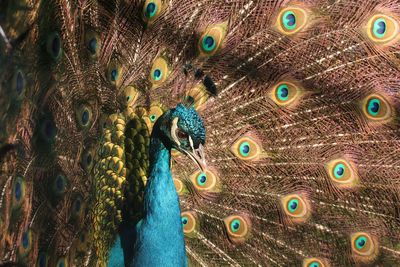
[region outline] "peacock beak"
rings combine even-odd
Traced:
[[[183,149],[181,151],[184,153],[191,159],[195,162],[202,171],[204,173],[207,168],[204,153],[204,148],[202,144],[201,143],[197,149],[194,149],[194,148],[191,142],[191,146],[192,150],[191,151]]]

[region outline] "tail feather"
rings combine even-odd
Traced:
[[[0,107],[0,263],[17,262],[23,265],[90,266],[105,265],[105,259],[123,216],[117,210],[129,213],[131,205],[138,209],[143,186],[131,189],[138,176],[145,185],[147,168],[137,169],[137,165],[148,167],[147,158],[134,152],[138,146],[146,144],[154,122],[165,110],[190,97],[204,120],[207,131],[206,153],[208,168],[202,173],[181,154],[173,151],[172,172],[180,198],[188,259],[193,266],[396,266],[400,260],[399,153],[399,44],[397,36],[400,14],[399,1],[269,1],[157,0],[149,1],[101,0],[51,1],[19,0],[0,2],[0,23],[13,47],[9,51],[1,38]],[[115,183],[119,174],[130,181],[126,187]],[[140,130],[128,132],[124,126],[134,124],[140,122]],[[153,14],[146,9],[150,1],[158,5]],[[382,37],[383,26],[376,19],[385,19],[385,29]],[[124,177],[119,161],[128,170]]]

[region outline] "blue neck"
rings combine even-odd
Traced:
[[[166,147],[159,137],[159,134],[153,130],[150,146],[150,175],[146,186],[144,200],[144,219],[136,226],[137,236],[134,252],[132,266],[187,266],[186,259],[185,245],[181,220],[181,213],[179,205],[179,199],[174,185],[170,168],[170,149]]]
[[[125,267],[148,266],[176,266],[180,267],[187,266],[185,244],[181,220],[181,213],[179,205],[179,199],[174,185],[170,168],[170,149],[166,147],[160,138],[161,135],[155,124],[152,133],[150,147],[150,172],[148,182],[146,186],[144,198],[144,218],[133,228],[129,226],[122,227],[119,232],[119,236],[111,250],[108,266],[121,266],[121,261],[125,261]]]
[[[171,160],[170,150],[166,148],[161,140],[156,137],[152,137],[150,147],[150,173],[148,183],[146,186],[144,201],[144,212],[146,220],[149,222],[153,220],[158,224],[165,220],[165,215],[171,213],[171,205],[179,207],[179,200],[174,185],[170,168],[170,158]]]

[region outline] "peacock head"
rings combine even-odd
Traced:
[[[205,143],[206,130],[203,122],[201,118],[194,108],[195,107],[179,104],[174,108],[167,112],[161,117],[159,119],[156,124],[159,124],[159,128],[164,138],[164,142],[169,148],[173,148],[185,154],[195,162],[196,162],[203,171],[206,167],[203,147]]]

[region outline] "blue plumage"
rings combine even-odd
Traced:
[[[188,108],[180,103],[176,108],[168,111],[156,121],[152,132],[150,146],[150,167],[149,180],[145,190],[144,207],[144,218],[134,227],[123,226],[119,233],[119,237],[110,251],[108,266],[123,266],[122,260],[125,259],[125,266],[187,266],[184,237],[178,196],[174,185],[170,168],[171,152],[172,148],[185,152],[195,160],[204,160],[199,158],[195,151],[199,150],[205,141],[205,129],[202,121],[198,114],[192,107]]]

